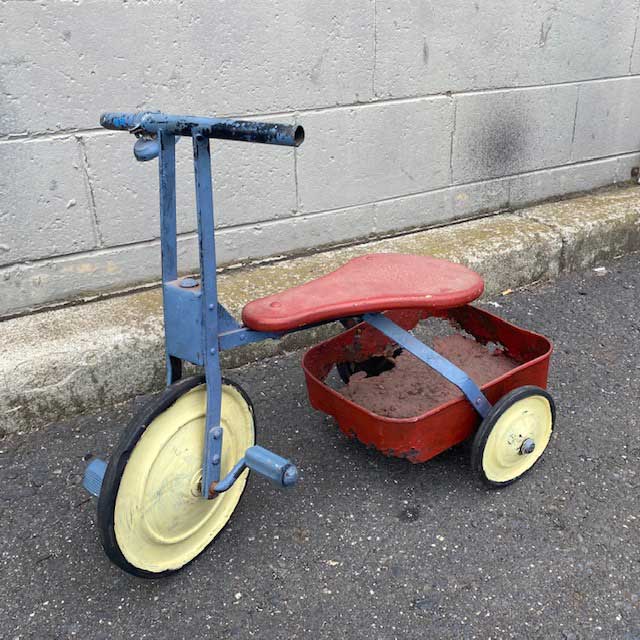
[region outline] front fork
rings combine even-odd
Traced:
[[[221,422],[221,372],[219,356],[220,345],[219,338],[220,329],[216,274],[216,264],[213,195],[209,139],[197,130],[193,130],[192,135],[200,262],[201,268],[201,288],[202,340],[205,372],[207,383],[207,405],[205,425],[205,448],[202,471],[202,496],[209,499],[231,487],[244,468],[248,466],[281,486],[292,486],[299,476],[293,464],[262,447],[252,447],[247,450],[243,458],[236,462],[231,472],[220,481],[224,431]]]

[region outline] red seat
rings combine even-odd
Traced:
[[[478,274],[459,264],[426,256],[380,253],[353,259],[333,272],[304,284],[248,303],[243,309],[242,319],[246,327],[261,331],[284,331],[319,322],[371,312],[403,308],[440,309],[460,306],[480,297],[484,287],[483,280]]]

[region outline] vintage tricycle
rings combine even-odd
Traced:
[[[217,299],[214,212],[209,138],[214,138],[297,147],[305,140],[302,126],[145,113],[104,113],[100,123],[106,128],[135,133],[134,155],[140,161],[159,159],[162,284],[166,346],[166,389],[147,403],[124,432],[108,463],[94,457],[86,469],[83,486],[98,498],[97,525],[104,551],[115,564],[134,575],[150,578],[168,575],[195,559],[218,535],[236,510],[251,469],[282,487],[293,486],[299,478],[295,464],[255,443],[254,414],[249,396],[236,384],[221,376],[219,352],[337,320],[346,330],[309,350],[302,362],[312,406],[334,416],[342,431],[385,453],[419,463],[472,437],[471,467],[488,486],[501,487],[516,480],[533,467],[549,443],[555,418],[554,402],[546,390],[551,343],[542,336],[521,329],[481,309],[468,305],[484,291],[482,277],[463,266],[425,256],[374,254],[353,259],[334,272],[297,287],[246,304],[240,325]],[[459,396],[420,415],[408,418],[388,418],[358,405],[325,382],[334,367],[346,383],[356,371],[374,377],[380,359],[404,349],[461,390]],[[426,317],[446,318],[481,344],[496,343],[518,363],[511,370],[480,387],[465,372],[414,336],[411,330]],[[199,277],[180,277],[177,264],[175,146],[178,136],[192,138],[200,262]],[[203,375],[182,379],[183,361],[203,367]]]

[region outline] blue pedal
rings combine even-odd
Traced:
[[[86,468],[83,479],[83,486],[89,493],[95,497],[99,497],[103,480],[107,467],[107,463],[99,458],[93,458]]]
[[[288,460],[260,446],[254,446],[247,449],[245,453],[244,460],[247,467],[256,472],[264,476],[280,487],[288,487],[292,486],[297,482],[299,474],[296,466]]]

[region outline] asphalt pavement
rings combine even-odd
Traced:
[[[459,446],[420,466],[384,456],[342,436],[331,419],[309,408],[298,352],[226,372],[249,392],[257,413],[260,443],[298,462],[302,481],[291,491],[280,491],[256,475],[225,533],[200,557],[173,578],[151,581],[134,578],[111,565],[102,552],[94,525],[95,505],[80,485],[86,454],[108,456],[137,401],[33,433],[0,439],[0,637],[10,639],[123,638],[182,639],[217,638],[462,639],[590,639],[640,640],[640,424],[640,258],[637,253],[588,272],[494,298],[486,307],[523,326],[546,334],[556,343],[549,385],[558,407],[556,430],[547,453],[532,472],[514,486],[488,492],[470,472],[467,448]]]

